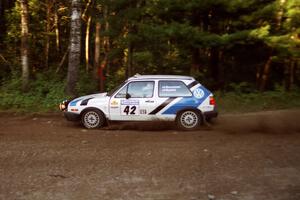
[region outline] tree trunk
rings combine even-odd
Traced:
[[[224,67],[222,66],[223,54],[223,50],[218,47],[212,47],[210,51],[210,63],[211,75],[214,81],[213,88],[216,89],[223,89],[224,87],[225,79],[224,81],[225,77]]]
[[[100,84],[100,92],[104,92],[105,86],[105,71],[104,71],[107,65],[108,59],[107,54],[105,54],[105,56],[101,63],[99,70]]]
[[[257,85],[259,89],[261,92],[265,91],[267,83],[269,76],[272,60],[273,49],[271,49],[271,52],[269,57],[267,61],[263,67],[262,68],[258,67],[257,70],[256,75],[256,79]],[[277,31],[281,29],[282,24],[282,20],[284,12],[284,5],[286,2],[286,0],[279,0],[279,8],[276,14],[276,27]],[[285,72],[283,73],[286,73],[286,69]]]
[[[89,8],[89,7],[92,2],[91,0],[88,0],[82,15],[82,19],[87,23],[86,27],[85,42],[85,58],[86,72],[89,72],[90,65],[89,62],[89,43],[90,45],[89,41],[90,31],[91,19],[92,19],[90,15],[89,17],[87,13]]]
[[[76,86],[78,79],[78,71],[80,63],[81,40],[81,5],[80,0],[72,0],[71,24],[70,37],[70,49],[68,61],[68,72],[67,77],[66,94],[72,96],[76,96]]]
[[[101,43],[100,38],[101,24],[98,20],[96,23],[95,38],[95,42],[94,59],[94,77],[96,81],[99,81],[98,71],[100,67],[99,68],[100,62],[100,55]]]
[[[256,68],[256,88],[259,88],[260,84],[262,70],[262,66],[261,65],[257,65]]]
[[[261,92],[265,91],[267,83],[269,76],[271,66],[272,62],[272,56],[269,56],[269,57],[265,65],[264,66],[263,72],[261,76],[260,84],[259,89]]]
[[[279,30],[281,29],[282,24],[282,20],[284,13],[284,5],[286,2],[286,0],[279,0],[279,8],[276,15],[276,22],[277,20],[276,25],[276,29]]]
[[[215,89],[219,89],[219,81],[220,83],[219,77],[220,73],[219,66],[219,49],[216,47],[212,47],[210,51],[210,63],[211,75],[214,81],[214,83],[213,88]]]
[[[289,84],[292,89],[295,81],[295,75],[297,64],[297,62],[295,61],[291,61],[290,71]]]
[[[92,0],[88,0],[87,4],[86,5],[82,15],[82,19],[86,21],[87,16],[86,12],[87,14],[88,9],[92,2]]]
[[[0,1],[0,40],[3,41],[2,37],[5,35],[6,31],[5,17],[4,15],[6,7],[5,6],[5,2],[1,0]]]
[[[124,56],[125,59],[124,59],[126,63],[126,78],[131,77],[133,72],[132,67],[132,55],[133,53],[132,46],[129,42],[128,48],[126,50],[125,48],[124,54],[125,58]]]
[[[50,25],[51,18],[50,13],[51,15],[51,7],[52,7],[49,1],[50,0],[47,0],[46,3],[47,9],[47,13],[46,11],[47,15],[46,18],[47,18],[46,22],[46,26],[45,43],[45,68],[48,69],[49,59],[49,55],[50,41],[49,34],[50,36],[50,31],[51,23]]]
[[[21,8],[21,53],[22,73],[22,91],[25,92],[28,90],[29,78],[29,64],[28,57],[29,53],[28,36],[29,31],[28,28],[28,1],[26,0],[20,0]]]
[[[190,70],[190,74],[193,75],[197,75],[199,73],[201,60],[200,59],[200,49],[198,48],[192,48],[192,62]]]
[[[86,71],[87,73],[90,69],[89,58],[89,43],[90,45],[89,41],[90,29],[91,21],[92,17],[90,16],[89,15],[87,22],[86,32],[85,41],[85,59],[86,67]]]
[[[56,44],[56,50],[59,54],[60,50],[60,39],[59,24],[59,19],[57,11],[58,7],[57,9],[57,2],[55,2],[54,17],[55,28]]]
[[[105,71],[108,67],[108,54],[110,50],[110,41],[108,36],[105,36],[103,40],[104,53],[104,57],[102,61],[99,69],[100,85],[100,91],[103,92],[105,87],[105,77],[106,75]],[[108,8],[109,7],[105,6],[103,11],[105,23],[105,31],[107,32],[109,31],[108,12]]]
[[[69,52],[69,47],[68,47],[63,56],[59,64],[56,69],[55,73],[57,74],[61,69],[66,59]]]
[[[285,76],[284,80],[286,81],[284,81],[285,89],[286,91],[290,91],[294,83],[294,79],[295,71],[296,61],[295,61],[291,59],[286,65],[285,68]]]
[[[222,48],[220,49],[219,50],[218,58],[219,62],[219,80],[218,84],[219,88],[223,90],[224,89],[225,81],[225,71],[223,63],[224,53],[223,49]]]

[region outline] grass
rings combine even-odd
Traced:
[[[218,107],[220,113],[235,113],[252,112],[269,110],[288,109],[296,108],[300,108],[300,92],[298,91],[287,92],[281,91],[268,91],[263,93],[257,92],[248,93],[224,92],[216,92],[215,94]]]

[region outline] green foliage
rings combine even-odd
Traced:
[[[93,80],[90,73],[87,73],[83,70],[81,70],[79,76],[79,80],[77,84],[76,91],[77,89],[78,96],[80,96],[88,94],[96,93],[96,92],[98,88],[98,83],[95,79]]]
[[[20,28],[19,24],[20,18],[20,8],[18,4],[16,4],[16,6],[12,9],[10,11],[6,11],[5,16],[8,25],[7,28],[8,29],[5,40],[6,43],[14,42],[20,38]]]
[[[228,91],[234,91],[234,93],[238,95],[247,94],[253,92],[255,92],[255,87],[252,87],[254,86],[246,82],[240,82],[238,83],[230,83],[228,87]]]
[[[107,92],[111,91],[117,87],[126,79],[125,77],[125,73],[124,69],[120,69],[120,70],[116,72],[116,73],[112,75],[108,75],[106,81],[106,90]]]
[[[245,112],[251,112],[267,110],[285,109],[294,108],[300,108],[300,92],[299,88],[294,90],[290,92],[285,92],[282,87],[278,87],[276,90],[272,91],[263,92],[263,93],[254,91],[245,93],[241,93],[241,90],[243,90],[243,84],[234,89],[238,91],[224,92],[216,92],[215,94],[219,111],[222,113],[231,113],[238,112],[236,113]]]
[[[42,74],[37,74],[34,81],[30,86],[30,91],[26,93],[22,93],[20,89],[21,87],[21,82],[20,77],[16,75],[4,81],[3,82],[0,89],[0,99],[1,97],[0,105],[0,109],[11,110],[15,110],[32,112],[41,111],[53,111],[57,109],[58,104],[66,98],[64,91],[64,82],[54,77],[50,77],[46,75]]]

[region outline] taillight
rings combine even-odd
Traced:
[[[216,104],[215,100],[213,96],[210,96],[209,103],[211,105],[216,105]]]

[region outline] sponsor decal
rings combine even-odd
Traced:
[[[121,105],[139,105],[139,100],[121,100]]]
[[[162,92],[175,92],[178,90],[176,89],[181,89],[181,86],[163,86],[162,88]]]
[[[147,114],[147,110],[145,109],[140,109],[140,114]]]
[[[119,104],[118,101],[114,100],[111,102],[111,106],[115,106]]]
[[[111,100],[110,107],[111,109],[115,109],[119,108],[119,101],[115,100],[113,100],[112,102]]]
[[[195,89],[193,93],[194,97],[198,98],[196,99],[201,99],[205,96],[205,92],[202,90],[204,89],[198,88],[196,89]]]

